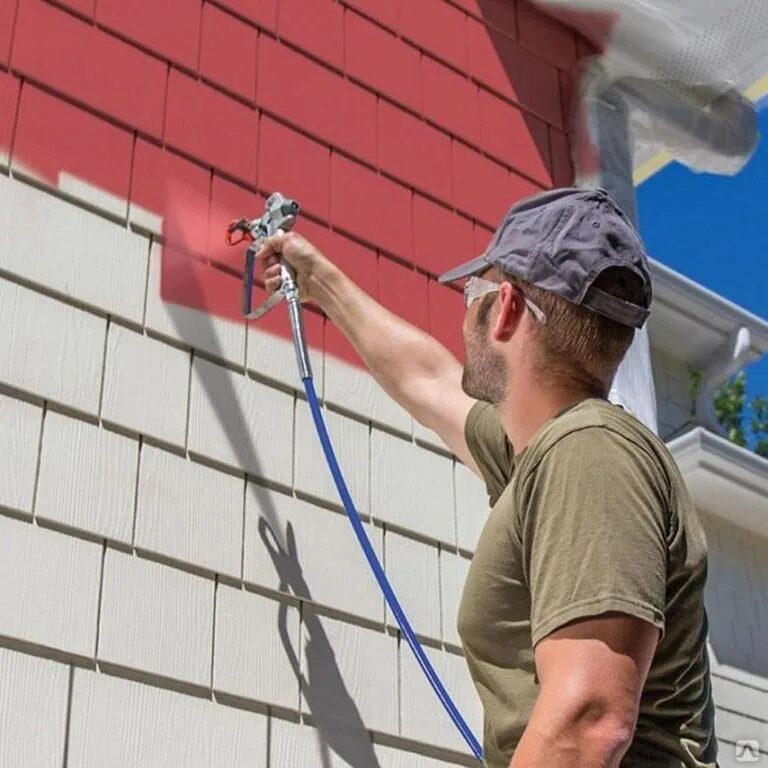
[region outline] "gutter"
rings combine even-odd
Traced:
[[[750,356],[747,363],[756,361],[768,353],[768,321],[761,318],[657,261],[651,259],[651,270],[654,292],[654,304],[652,308],[651,321],[656,313],[662,313],[666,316],[675,316],[682,322],[687,321],[710,331],[719,337],[719,343],[704,356],[697,359],[684,358],[691,364],[700,367],[706,367],[717,353],[717,346],[723,346],[730,336],[743,327],[750,332]]]

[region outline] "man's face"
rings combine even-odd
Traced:
[[[507,385],[507,369],[506,362],[502,354],[492,348],[489,336],[492,310],[494,304],[498,299],[498,293],[492,293],[476,300],[467,310],[464,325],[465,360],[462,381],[462,387],[465,393],[471,397],[497,405],[503,400]]]

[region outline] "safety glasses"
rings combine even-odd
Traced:
[[[490,281],[480,277],[472,276],[467,279],[464,288],[464,303],[466,310],[470,307],[474,301],[486,295],[496,292],[500,289],[500,285],[496,282]],[[523,296],[525,304],[539,324],[546,324],[546,314],[531,300],[530,300],[521,287],[510,280],[510,284],[514,286]]]

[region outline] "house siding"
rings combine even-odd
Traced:
[[[572,180],[566,123],[567,76],[577,43],[570,30],[511,2],[371,0],[296,2],[225,0],[173,3],[173,13],[147,0],[128,7],[113,0],[0,0],[0,550],[0,766],[340,766],[402,768],[473,763],[426,686],[389,616],[326,476],[296,376],[284,313],[245,325],[239,317],[240,250],[223,248],[223,230],[232,218],[260,213],[265,196],[277,188],[303,203],[298,229],[320,245],[375,297],[460,353],[461,296],[435,281],[446,265],[484,249],[501,212],[518,197]],[[313,367],[343,464],[372,540],[459,707],[479,735],[481,713],[458,647],[455,619],[460,587],[488,506],[480,483],[377,387],[345,340],[318,312],[306,312]],[[685,377],[674,360],[655,360],[664,433],[683,421]],[[743,711],[722,705],[727,734],[735,734]],[[740,697],[742,683],[723,679],[722,696]]]

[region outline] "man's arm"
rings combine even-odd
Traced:
[[[295,269],[302,299],[315,301],[349,339],[379,385],[421,424],[437,433],[453,453],[479,476],[479,470],[469,451],[464,434],[465,419],[475,401],[464,393],[461,386],[462,367],[452,354],[434,338],[387,310],[368,295],[308,241],[293,231],[269,239],[259,253],[266,266],[265,279],[266,288],[272,293],[280,284],[277,256],[281,256]]]
[[[625,614],[608,613],[597,617],[576,621],[552,632],[535,646],[535,662],[541,688],[530,719],[510,764],[510,768],[616,768],[633,739],[640,698],[660,633],[652,624]]]

